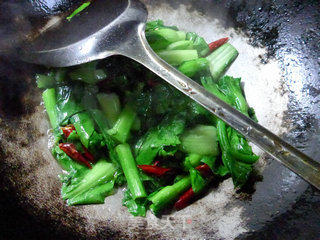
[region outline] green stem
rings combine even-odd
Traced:
[[[207,59],[210,63],[209,65],[210,67],[210,71],[212,76],[215,80],[219,79],[231,64],[236,58],[238,56],[238,52],[231,44],[227,43],[226,43],[220,47],[208,56]]]
[[[95,130],[94,123],[87,111],[83,111],[74,115],[71,117],[71,121],[73,124],[76,130],[82,144],[87,148],[89,148],[89,144],[90,138]]]
[[[173,65],[177,66],[186,61],[193,60],[198,58],[198,52],[195,50],[162,50],[157,52],[158,56],[170,64]]]
[[[121,110],[120,102],[119,97],[115,94],[113,93],[109,94],[103,93],[99,93],[98,95],[97,93],[97,98],[100,104],[102,110],[107,118],[110,125],[113,126],[117,120],[120,114]]]
[[[113,136],[115,139],[122,143],[125,143],[129,135],[130,131],[131,128],[134,122],[136,115],[136,114],[131,107],[127,105],[123,110],[120,115],[117,121],[114,125],[112,129],[108,130],[109,135]]]
[[[191,181],[190,176],[187,176],[182,179],[173,185],[167,186],[162,189],[157,193],[149,198],[149,200],[153,203],[150,207],[151,210],[156,214],[160,213],[162,209],[163,209],[168,205],[173,202],[184,192],[191,186]]]
[[[114,176],[116,170],[113,164],[108,162],[102,159],[96,163],[93,167],[84,177],[77,187],[72,189],[71,191],[67,192],[63,195],[63,199],[69,199],[79,195],[100,184],[111,180],[115,177]]]
[[[143,184],[140,178],[138,170],[129,145],[127,144],[121,144],[116,147],[116,151],[122,168],[127,181],[128,187],[133,197],[133,199],[142,198],[146,197],[147,195]]]
[[[227,134],[226,125],[223,121],[219,119],[217,122],[218,141],[219,141],[222,151],[229,151],[230,147],[230,145]]]
[[[47,113],[49,117],[50,122],[53,129],[56,129],[58,126],[59,125],[57,120],[56,101],[56,92],[54,88],[50,88],[45,90],[42,95],[44,103]]]

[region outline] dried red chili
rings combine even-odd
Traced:
[[[208,44],[211,52],[215,50],[227,42],[228,42],[229,38],[227,36],[226,38],[222,38],[213,42],[212,42]]]
[[[59,146],[59,148],[63,151],[70,157],[74,160],[80,163],[85,165],[89,168],[91,169],[92,167],[90,163],[87,160],[76,148],[74,144],[70,143],[60,143]]]
[[[95,162],[94,157],[88,150],[86,147],[82,146],[82,147],[84,151],[84,153],[82,154],[86,159],[92,163]]]
[[[61,128],[63,132],[65,137],[68,138],[71,133],[75,130],[75,127],[71,124],[69,125],[64,126],[66,127],[61,127]]]
[[[176,202],[174,205],[174,207],[178,210],[180,210],[188,206],[193,198],[194,198],[195,195],[193,189],[191,188],[188,190],[182,195],[180,197]]]
[[[201,174],[202,175],[206,177],[209,177],[213,175],[213,173],[210,167],[208,166],[210,165],[204,164],[197,166],[195,169],[199,171]]]
[[[165,168],[157,166],[151,165],[139,165],[137,166],[145,172],[145,173],[154,175],[159,177],[164,175],[173,169],[169,168]]]

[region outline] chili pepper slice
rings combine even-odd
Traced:
[[[84,153],[82,154],[86,159],[92,163],[94,163],[95,162],[94,157],[88,150],[86,147],[82,146],[82,147],[84,151]]]
[[[74,160],[80,163],[85,165],[89,168],[91,169],[92,167],[91,165],[84,156],[80,153],[79,153],[74,144],[70,143],[60,143],[59,146],[59,148],[63,151],[70,157]]]
[[[65,137],[68,138],[69,136],[72,132],[73,130],[74,132],[75,128],[72,124],[68,125],[64,126],[66,127],[61,127],[61,128],[63,132]]]
[[[229,38],[227,36],[226,38],[222,38],[213,42],[212,42],[208,44],[211,52],[215,50],[227,42],[228,42]]]
[[[145,173],[154,175],[159,177],[164,175],[173,169],[169,168],[165,168],[157,166],[149,165],[139,165],[137,166],[145,172]]]
[[[210,165],[204,164],[197,166],[195,169],[199,171],[201,174],[202,175],[206,177],[208,177],[212,176],[213,173],[210,167],[208,166]]]
[[[182,195],[180,197],[176,202],[174,205],[174,207],[178,210],[180,210],[188,206],[193,198],[194,198],[195,195],[193,189],[191,188],[188,190]]]

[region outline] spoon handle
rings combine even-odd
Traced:
[[[317,188],[320,189],[320,164],[297,149],[248,117],[238,111],[215,96],[207,91],[200,85],[184,75],[161,59],[155,54],[148,44],[144,34],[144,24],[140,24],[137,30],[137,36],[125,44],[119,51],[119,53],[135,60],[151,70],[176,88],[194,100],[204,107],[213,114],[224,121],[269,154]]]

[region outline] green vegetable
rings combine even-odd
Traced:
[[[252,168],[250,164],[248,164],[237,161],[236,161],[227,151],[222,153],[222,159],[223,163],[228,169],[231,174],[233,181],[235,187],[242,187],[247,181],[251,172],[252,172]]]
[[[62,194],[63,199],[70,199],[75,197],[87,191],[92,188],[101,184],[104,183],[108,182],[114,179],[115,169],[114,164],[110,163],[103,159],[101,159],[95,164],[91,170],[87,170],[86,173],[80,181],[73,185],[67,185]]]
[[[190,172],[191,184],[193,192],[196,194],[202,191],[207,184],[207,180],[202,177],[200,173],[200,172],[193,168],[192,168],[188,171]]]
[[[218,81],[219,88],[221,92],[223,92],[226,97],[229,98],[229,102],[232,102],[234,107],[238,110],[249,117],[248,112],[249,107],[242,93],[242,90],[240,84],[241,79],[239,78],[235,78],[227,76],[225,76]]]
[[[205,56],[209,53],[210,49],[208,45],[204,39],[196,34],[197,33],[188,32],[186,35],[186,40],[189,40],[193,42],[193,48],[197,50],[200,57],[204,57]]]
[[[185,40],[186,36],[186,33],[181,31],[174,30],[174,29],[158,25],[157,27],[147,27],[146,32],[146,37],[151,47],[155,50],[165,49],[167,47],[172,43],[179,41]]]
[[[163,50],[155,52],[159,55],[160,59],[161,58],[170,64],[176,66],[186,61],[193,60],[198,58],[198,54],[196,50]]]
[[[132,197],[132,195],[129,189],[124,192],[124,196],[122,202],[124,207],[125,206],[126,206],[128,210],[132,215],[136,216],[140,216],[145,217],[147,209],[147,205],[148,201],[147,199],[138,199],[134,200]]]
[[[149,199],[152,203],[150,207],[150,210],[152,210],[154,214],[158,215],[162,210],[170,204],[171,204],[184,192],[191,186],[191,180],[190,176],[183,178],[179,181],[172,185],[167,186],[165,187],[155,194],[150,196]]]
[[[184,120],[178,116],[173,118],[167,117],[163,120],[161,124],[155,128],[150,130],[140,139],[138,141],[135,146],[135,150],[136,160],[138,164],[147,164],[147,165],[151,164],[154,159],[158,154],[163,156],[168,155],[173,155],[177,151],[177,147],[180,143],[179,135],[183,132],[185,125],[185,120]],[[171,149],[165,149],[170,145]]]
[[[67,200],[68,205],[72,205],[89,204],[100,204],[104,203],[106,197],[113,194],[114,190],[114,181],[110,181],[110,182],[105,183],[95,187],[81,194]]]
[[[66,19],[70,21],[71,19],[72,18],[79,13],[89,6],[91,3],[90,1],[84,3],[83,4],[69,15]]]
[[[131,193],[134,200],[138,198],[143,198],[147,196],[142,182],[139,176],[139,173],[137,168],[136,163],[131,152],[130,146],[127,144],[121,144],[116,147],[116,151],[122,168],[127,181],[127,183]]]
[[[191,153],[193,154],[189,154],[185,159],[183,165],[184,163],[185,170],[187,170],[194,167],[197,167],[200,163],[203,156],[200,156],[202,155]]]
[[[184,74],[189,77],[193,77],[195,76],[197,72],[202,71],[207,69],[209,63],[207,59],[205,58],[198,58],[193,60],[187,61],[183,63],[179,66],[178,70]]]
[[[76,114],[71,117],[71,122],[74,126],[80,139],[82,144],[87,148],[89,147],[90,138],[92,137],[95,130],[94,122],[92,120],[90,116],[87,112],[81,112]]]
[[[68,123],[70,117],[82,111],[84,111],[84,107],[77,101],[78,95],[84,96],[83,95],[83,91],[84,91],[83,87],[77,85],[71,86],[63,85],[65,86],[60,86],[56,87],[56,100],[57,118],[60,126],[65,125]]]
[[[40,74],[36,74],[36,75],[35,79],[36,77],[37,87],[40,88],[45,89],[54,87],[56,84],[55,78],[54,77],[52,73],[47,75]]]
[[[117,120],[119,116],[121,111],[121,107],[119,97],[115,94],[113,93],[109,94],[103,93],[99,93],[98,95],[97,93],[97,98],[100,104],[100,106],[105,115],[108,120],[110,125],[113,126]]]
[[[193,49],[193,42],[189,40],[182,40],[180,41],[179,41],[172,43],[168,46],[167,47],[166,49],[169,50],[188,50]]]
[[[73,171],[85,171],[87,170],[86,166],[80,164],[75,161],[68,156],[65,152],[60,149],[58,145],[57,145],[52,149],[52,153],[54,157],[65,171],[69,172],[69,173]]]
[[[210,63],[209,65],[211,74],[214,80],[215,80],[219,79],[222,75],[236,58],[238,56],[238,52],[231,44],[227,43],[225,43],[220,47],[216,50],[212,52],[209,56],[206,57],[207,59]]]
[[[181,144],[182,150],[188,153],[190,153],[202,155],[212,155],[216,156],[220,153],[219,152],[217,141],[217,131],[215,127],[211,126],[210,126],[201,125],[197,126],[193,129],[185,132],[181,137]]]
[[[90,63],[83,64],[78,67],[71,72],[70,71],[69,75],[72,80],[81,81],[91,84],[94,84],[100,81],[101,81],[107,77],[106,73],[101,69],[96,69],[97,62],[88,62]]]
[[[57,128],[59,125],[57,117],[56,102],[56,92],[54,88],[50,88],[50,89],[45,90],[42,95],[42,96],[47,113],[49,117],[50,122],[53,129]]]
[[[136,115],[136,114],[133,110],[128,104],[123,110],[120,115],[118,119],[114,125],[112,129],[108,130],[108,134],[112,136],[113,138],[122,143],[126,142],[127,139],[129,135],[130,131],[135,119]]]

